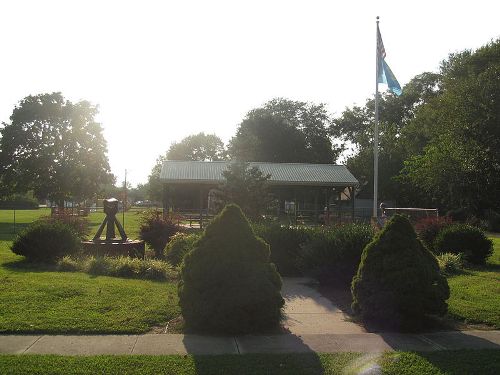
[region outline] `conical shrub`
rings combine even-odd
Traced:
[[[225,207],[221,213],[210,223],[192,251],[185,256],[181,271],[181,279],[179,285],[180,304],[187,328],[209,332],[229,334],[259,332],[275,327],[279,322],[284,301],[280,293],[282,282],[274,264],[270,263],[270,255],[269,246],[261,239],[255,236],[247,220],[238,206],[233,204]]]
[[[351,288],[353,297],[353,309],[364,321],[374,321],[397,328],[409,329],[421,326],[423,318],[428,314],[444,315],[448,308],[445,301],[449,298],[449,288],[445,277],[440,274],[439,267],[436,259],[422,244],[417,238],[414,230],[407,218],[396,214],[364,249],[357,274],[353,279]]]

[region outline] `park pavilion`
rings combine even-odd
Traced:
[[[252,162],[251,162],[248,166],[259,168],[264,175],[270,174],[268,182],[270,192],[274,198],[275,206],[267,213],[276,216],[286,215],[296,221],[307,219],[313,222],[340,216],[341,220],[352,220],[354,212],[355,191],[358,185],[358,181],[344,165],[322,164]],[[225,161],[206,162],[202,161],[176,161],[166,160],[162,166],[160,179],[163,184],[163,206],[165,210],[198,217],[202,223],[203,217],[213,213],[213,193],[224,180],[223,172],[228,169],[231,162]]]

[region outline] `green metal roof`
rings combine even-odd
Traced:
[[[281,163],[251,162],[250,166],[259,168],[263,174],[271,174],[269,183],[273,185],[299,185],[322,186],[355,186],[359,183],[344,165],[323,164]],[[189,183],[196,184],[218,184],[224,181],[223,172],[227,169],[231,162],[225,161],[210,162],[194,161],[168,161],[163,162],[160,178],[163,182],[173,184]]]

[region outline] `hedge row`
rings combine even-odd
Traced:
[[[271,251],[271,260],[276,266],[281,275],[286,276],[311,275],[323,283],[339,283],[348,284],[356,272],[363,249],[373,236],[373,231],[370,226],[362,224],[348,224],[330,227],[318,227],[310,228],[286,226],[281,226],[277,224],[265,225],[254,225],[255,233],[269,243]]]

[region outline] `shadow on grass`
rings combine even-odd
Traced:
[[[323,375],[326,371],[319,356],[295,334],[265,336],[261,335],[227,336],[223,337],[190,335],[185,335],[183,341],[186,351],[193,356],[196,374],[311,374]],[[234,354],[244,354],[244,357]]]
[[[500,272],[500,264],[495,264],[487,263],[486,265],[469,267],[469,270],[473,271],[488,272]]]
[[[325,374],[325,370],[318,354],[314,353],[289,353],[287,354],[247,354],[243,356],[232,355],[216,356],[194,356],[193,359],[196,369],[195,373],[199,375],[218,374],[236,374],[243,375],[250,374],[254,375],[258,374],[289,375],[296,374],[319,375]]]
[[[500,351],[495,349],[491,350],[466,350],[439,352],[424,352],[418,354],[444,373],[449,374],[470,374],[495,375],[500,373]]]
[[[11,271],[22,272],[45,272],[58,271],[56,264],[42,263],[30,261],[25,258],[17,260],[4,262],[1,266]]]

